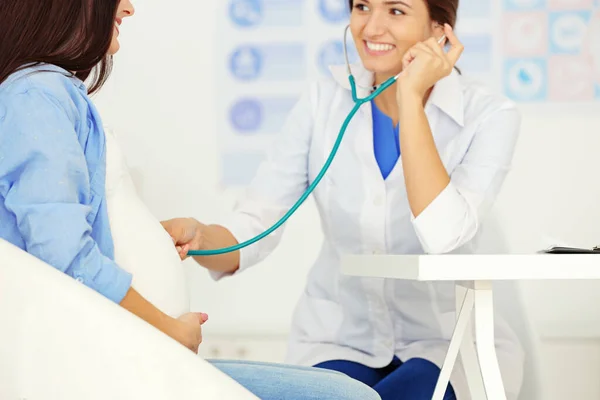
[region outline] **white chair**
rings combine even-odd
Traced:
[[[144,399],[242,400],[257,399],[236,382],[158,330],[71,278],[6,242],[0,240],[0,399],[89,400],[122,399]]]

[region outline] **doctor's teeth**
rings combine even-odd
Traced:
[[[375,43],[367,42],[367,45],[370,50],[375,51],[389,51],[393,49],[394,49],[395,46],[390,44],[379,44]]]

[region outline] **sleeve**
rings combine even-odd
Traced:
[[[315,86],[311,86],[300,98],[292,110],[265,161],[260,167],[250,186],[238,200],[233,213],[220,224],[229,230],[240,244],[264,232],[276,223],[296,202],[308,187],[308,159],[313,127],[313,101]],[[240,267],[234,274],[241,272],[266,258],[278,246],[286,225],[282,226],[264,239],[240,250]],[[219,279],[230,274],[211,271],[211,276],[215,279]]]
[[[87,219],[92,210],[82,201],[90,189],[89,176],[85,157],[74,128],[74,124],[64,108],[58,105],[54,99],[41,92],[30,91],[24,94],[11,96],[4,121],[0,121],[0,141],[3,155],[0,159],[0,197],[4,197],[5,206],[16,218],[18,230],[23,238],[27,251],[48,264],[76,279],[114,302],[119,303],[128,291],[132,281],[132,276],[117,266],[113,261],[102,254],[97,244],[91,236],[91,226]]]
[[[520,128],[521,118],[516,108],[509,106],[494,112],[481,123],[475,134],[468,150],[462,161],[452,173],[450,183],[418,217],[411,217],[417,235],[426,253],[433,254],[449,253],[465,244],[473,238],[478,230],[480,223],[494,203],[511,165],[513,155]]]

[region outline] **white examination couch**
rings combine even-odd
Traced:
[[[13,400],[119,400],[189,399],[198,400],[249,400],[257,398],[198,356],[135,316],[62,273],[6,242],[0,241],[0,399]]]

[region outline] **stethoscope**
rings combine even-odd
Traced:
[[[351,70],[347,49],[347,33],[350,26],[345,27],[343,44],[344,54],[347,71],[352,93],[352,97],[355,104],[343,123],[331,152],[320,172],[304,193],[283,217],[269,229],[255,237],[239,244],[225,248],[208,250],[194,250],[187,253],[188,256],[209,256],[230,253],[241,249],[253,244],[269,235],[279,228],[292,216],[314,190],[320,182],[329,168],[336,154],[346,132],[348,126],[354,116],[363,104],[369,102],[378,96],[385,90],[396,82],[401,73],[388,79],[380,85],[362,89],[371,91],[371,94],[363,98],[358,98],[357,91],[357,85]],[[443,35],[438,41],[439,44],[443,43],[447,36]]]

